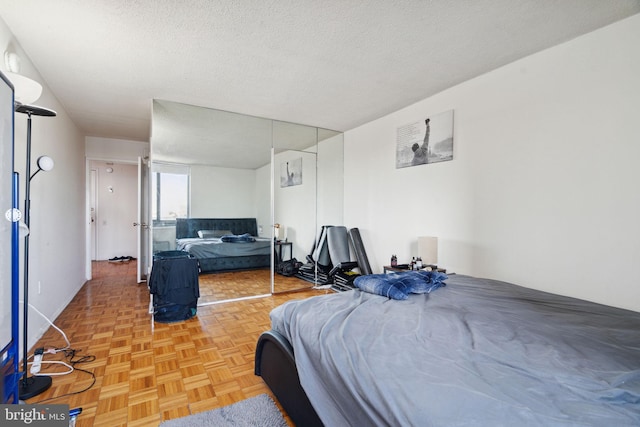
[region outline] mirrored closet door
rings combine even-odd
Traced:
[[[199,305],[311,287],[313,283],[294,277],[286,277],[275,273],[278,263],[295,257],[303,262],[312,249],[317,231],[319,214],[334,221],[342,212],[342,168],[342,134],[316,128],[168,101],[153,100],[151,148],[153,253],[189,249],[200,259],[203,270],[199,278],[201,295]],[[233,236],[240,239],[245,233],[252,242],[230,245],[232,252],[207,251],[217,243]],[[326,186],[334,186],[330,209],[323,208],[317,196],[327,193]],[[324,165],[328,171],[322,172],[319,165]],[[325,185],[319,179],[328,179]]]

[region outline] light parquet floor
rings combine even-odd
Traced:
[[[156,323],[153,333],[148,312],[149,296],[146,284],[136,284],[136,263],[121,264],[93,262],[93,280],[86,283],[54,323],[66,333],[73,349],[79,350],[75,358],[91,355],[96,359],[76,366],[95,373],[95,384],[87,391],[69,396],[64,395],[85,389],[93,382],[90,374],[77,370],[68,375],[53,377],[53,385],[49,390],[31,399],[27,403],[49,402],[69,404],[71,408],[82,407],[83,411],[77,421],[77,426],[156,426],[162,421],[221,407],[264,393],[272,394],[261,378],[254,375],[254,351],[258,336],[270,327],[268,314],[272,309],[288,300],[318,295],[329,291],[311,290],[199,307],[197,316],[187,321],[170,324]],[[64,340],[56,330],[50,328],[34,347],[56,348],[65,346]],[[61,367],[43,365],[43,373],[66,370]],[[45,356],[45,360],[65,360],[62,353]]]
[[[244,271],[201,274],[199,278],[200,297],[199,302],[201,304],[266,294],[270,293],[271,286],[270,269],[257,269]],[[287,277],[280,275],[276,275],[274,279],[274,287],[275,293],[289,292],[312,288],[312,284],[295,277]]]

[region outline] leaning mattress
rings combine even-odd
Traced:
[[[638,426],[640,420],[640,313],[615,308],[525,288],[502,282],[452,274],[444,286],[428,294],[411,294],[407,300],[397,301],[357,290],[288,302],[271,311],[272,328],[286,337],[292,345],[302,386],[325,425],[396,425],[447,426],[470,425]]]

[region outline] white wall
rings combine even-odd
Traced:
[[[268,164],[256,170],[255,179],[256,196],[255,203],[255,209],[258,227],[258,232],[260,237],[272,237],[271,200],[272,187],[271,182],[271,164]]]
[[[71,121],[62,106],[54,96],[13,37],[4,22],[0,19],[0,45],[3,52],[9,47],[21,56],[21,73],[43,84],[43,93],[36,104],[57,111],[57,117],[32,117],[32,172],[35,172],[35,160],[41,155],[48,154],[55,160],[55,166],[52,171],[39,173],[31,182],[31,226],[29,267],[29,302],[53,321],[85,282],[84,256],[85,250],[84,208],[85,204],[85,182],[84,137]],[[15,113],[15,168],[20,174],[21,185],[20,198],[24,197],[27,115]],[[27,344],[30,348],[50,325],[37,314],[30,310]],[[23,248],[22,241],[19,248],[22,254]],[[0,61],[4,72],[4,63]],[[24,207],[24,200],[19,203]],[[60,338],[60,345],[65,342]]]
[[[310,253],[315,238],[317,201],[316,194],[317,170],[317,156],[316,152],[290,151],[285,151],[275,155],[274,164],[274,222],[284,227],[282,238],[292,242],[292,256],[304,262],[305,256]],[[281,178],[282,170],[287,161],[302,159],[302,184],[285,187],[281,187]]]
[[[317,201],[318,217],[318,225],[343,225],[343,219],[344,177],[344,137],[342,133],[331,138],[321,141],[318,145],[317,171],[318,177]]]
[[[253,170],[215,167],[202,165],[192,165],[191,170],[191,208],[190,217],[195,218],[230,218],[255,217],[256,184],[255,179],[256,172]]]
[[[203,165],[189,165],[191,177],[190,188],[191,211],[190,218],[237,218],[244,217],[257,219],[259,235],[266,237],[271,236],[270,225],[271,221],[270,202],[270,165],[254,170],[226,168]],[[153,233],[154,241],[169,245],[167,249],[175,249],[175,227],[155,227]]]
[[[85,144],[85,151],[87,159],[103,160],[130,163],[137,163],[137,157],[143,158],[149,155],[149,142],[145,142],[108,138],[90,137],[86,137]]]
[[[535,288],[640,311],[640,285],[637,263],[640,258],[640,166],[640,129],[637,124],[640,101],[640,14],[511,64],[345,133],[345,224],[360,227],[372,267],[379,272],[394,252],[402,263],[417,253],[417,236],[432,235],[440,237],[440,265],[456,272],[499,279]],[[454,161],[395,170],[395,134],[397,127],[454,108]]]
[[[306,255],[310,253],[320,225],[341,225],[343,221],[343,134],[321,141],[317,146],[309,148],[311,152],[285,151],[274,156],[274,208],[275,222],[281,224],[287,230],[282,232],[293,245],[292,256],[304,262]],[[303,172],[303,185],[280,188],[280,179],[282,164],[297,158],[302,158]],[[269,188],[271,177],[271,164],[258,170],[258,186]],[[269,215],[258,215],[260,224],[270,224],[270,212]],[[263,235],[270,235],[271,231],[265,225]],[[260,194],[268,194],[266,190]],[[270,199],[265,200],[270,204]]]

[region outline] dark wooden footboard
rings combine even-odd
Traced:
[[[312,406],[300,382],[291,345],[282,335],[275,331],[266,331],[259,337],[256,348],[255,363],[255,374],[263,378],[291,419],[298,426],[323,426],[316,412]]]

